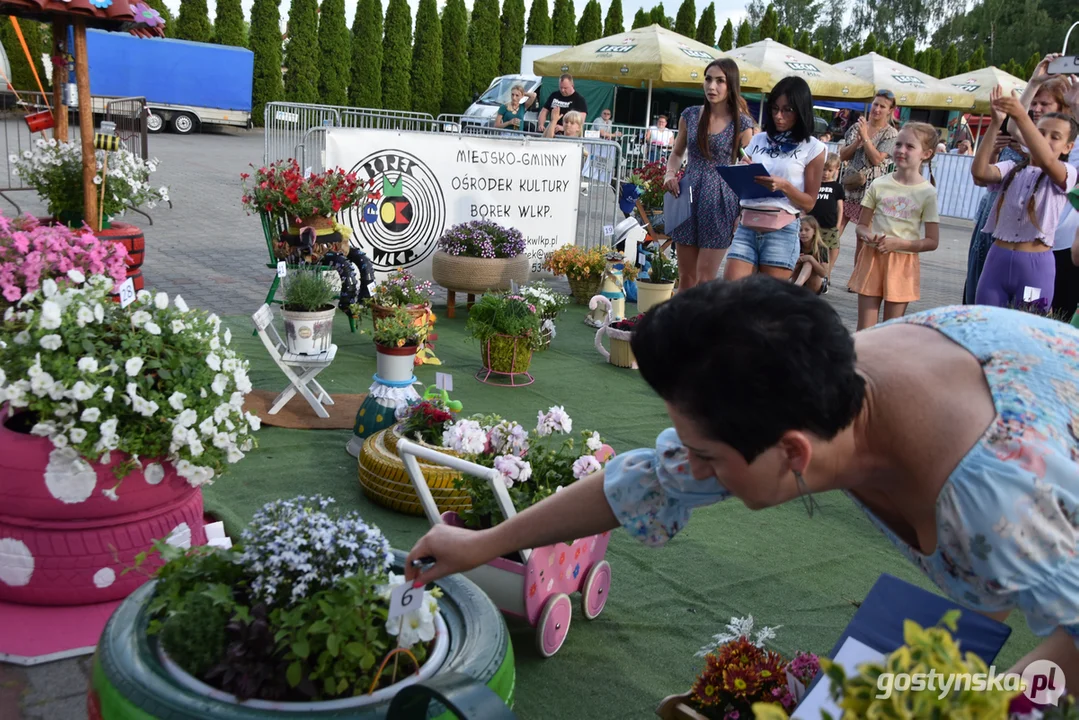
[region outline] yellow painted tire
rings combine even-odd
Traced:
[[[396,446],[396,441],[391,428],[374,434],[365,441],[360,453],[358,466],[359,482],[365,494],[376,503],[402,513],[423,516],[423,510],[401,459],[388,445]],[[454,480],[460,477],[460,473],[441,466],[419,462],[420,466],[439,512],[467,510],[471,505],[466,493],[454,489]]]

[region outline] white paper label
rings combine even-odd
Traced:
[[[277,265],[277,276],[281,278],[286,277],[287,271],[287,265],[285,261],[279,261]]]
[[[126,308],[136,300],[136,293],[133,282],[133,279],[129,278],[119,285],[118,292],[121,307]]]
[[[614,229],[613,225],[604,225],[603,229],[603,233],[605,237],[611,237],[614,233]]]
[[[1029,286],[1024,287],[1024,302],[1033,302],[1041,298],[1041,289]]]
[[[299,121],[299,114],[280,110],[275,112],[275,119],[281,121],[295,123]]]
[[[408,582],[404,582],[393,590],[391,594],[389,610],[387,619],[391,620],[403,614],[418,609],[423,601],[424,587],[415,588]]]
[[[453,388],[452,374],[438,372],[436,375],[436,387],[447,392],[452,392]]]

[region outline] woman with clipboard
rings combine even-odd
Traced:
[[[690,193],[690,218],[670,231],[672,238],[678,245],[679,290],[685,290],[697,284],[715,279],[738,222],[739,200],[715,170],[715,165],[737,164],[739,153],[752,139],[753,119],[741,110],[740,75],[737,65],[733,60],[723,58],[712,61],[706,68],[704,81],[705,105],[686,108],[679,121],[679,131],[668,160],[663,186],[677,198],[682,191]],[[680,184],[676,176],[688,152],[688,162],[685,175]]]
[[[742,193],[742,217],[733,239],[724,276],[725,280],[738,280],[758,271],[783,280],[788,280],[799,255],[799,215],[813,210],[821,183],[827,147],[813,136],[813,98],[805,79],[791,76],[781,79],[768,96],[763,132],[754,136],[746,150],[747,161],[761,164],[768,174],[755,177],[753,182],[769,191],[774,196],[746,200],[747,193]]]

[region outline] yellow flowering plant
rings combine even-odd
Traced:
[[[825,658],[820,658],[821,665],[831,683],[832,697],[843,711],[839,719],[823,713],[826,720],[857,720],[863,718],[874,720],[916,720],[922,718],[943,720],[1008,720],[1011,701],[1021,693],[1016,689],[972,688],[973,682],[959,682],[945,694],[936,686],[901,690],[888,683],[882,676],[937,674],[956,678],[988,677],[989,670],[984,661],[972,652],[962,653],[951,633],[956,632],[959,610],[947,612],[936,627],[924,628],[909,619],[904,624],[904,645],[890,654],[882,664],[868,663],[859,666],[857,674],[848,678],[843,667]],[[784,720],[788,717],[781,707],[757,703],[752,706],[756,720]]]
[[[574,280],[584,280],[601,277],[606,267],[606,255],[612,250],[607,246],[603,246],[587,249],[572,245],[566,245],[551,253],[545,258],[544,267],[557,276],[565,276]]]

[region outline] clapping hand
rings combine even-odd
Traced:
[[[1001,86],[997,86],[991,93],[990,97],[992,110],[994,111],[994,119],[999,119],[1002,123],[1005,116],[1016,118],[1026,114],[1026,110],[1023,106],[1014,90],[1009,94],[1005,94]]]
[[[858,134],[863,142],[870,142],[868,124],[864,116],[858,118],[857,124]]]
[[[555,106],[552,109],[551,114],[552,122],[556,124],[561,116],[561,111],[559,107]]]

